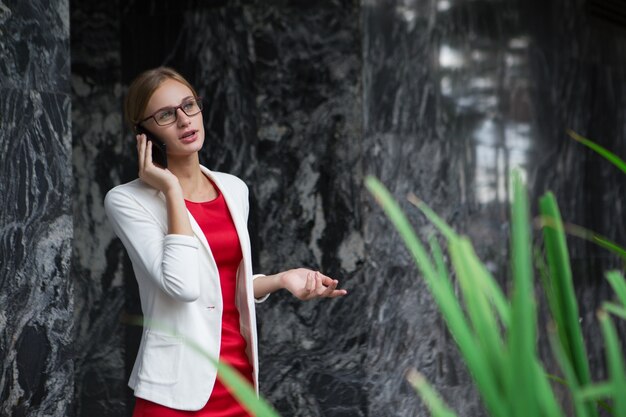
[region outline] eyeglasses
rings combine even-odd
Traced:
[[[202,111],[202,103],[201,98],[193,98],[184,100],[179,106],[161,109],[137,123],[140,124],[153,117],[158,126],[164,126],[176,123],[178,114],[177,110],[180,109],[189,117],[196,115]]]

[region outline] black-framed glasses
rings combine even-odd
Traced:
[[[185,99],[179,106],[164,108],[159,110],[153,114],[138,122],[138,125],[152,118],[154,119],[157,125],[164,126],[176,123],[178,114],[177,110],[180,109],[189,117],[194,116],[201,112],[203,107],[201,98],[200,97]]]

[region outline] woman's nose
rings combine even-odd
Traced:
[[[190,122],[190,117],[186,115],[186,114],[181,108],[177,108],[179,109],[176,109],[177,114],[177,118],[179,126],[185,126],[189,124]]]

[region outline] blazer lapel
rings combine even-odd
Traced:
[[[191,213],[187,210],[190,223],[193,231],[196,236],[201,242],[202,244],[208,252],[211,258],[213,259],[213,255],[205,235],[204,233]]]
[[[242,209],[236,195],[226,185],[221,182],[217,176],[212,173],[209,169],[201,165],[202,171],[216,184],[223,195],[234,223],[239,239],[244,261],[250,258],[250,246],[248,241],[249,239],[246,220],[242,217]]]

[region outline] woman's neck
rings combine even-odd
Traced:
[[[193,153],[195,154],[183,157],[172,157],[168,155],[168,168],[178,179],[182,189],[185,199],[192,200],[198,197],[200,197],[207,192],[206,188],[207,180],[200,168],[198,153]]]

